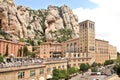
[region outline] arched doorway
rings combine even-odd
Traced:
[[[45,80],[45,78],[44,77],[40,77],[39,80]]]

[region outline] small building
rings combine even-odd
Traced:
[[[39,57],[42,58],[58,58],[62,57],[62,47],[61,43],[47,42],[46,43],[42,43],[40,46],[40,50]]]
[[[21,56],[23,56],[23,53],[24,43],[22,43],[11,41],[0,39],[0,54],[1,56],[5,55],[6,52],[8,52],[8,56],[12,55],[16,57]],[[20,50],[21,50],[21,51],[20,52]]]

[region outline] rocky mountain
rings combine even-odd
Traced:
[[[17,6],[14,4],[14,0],[0,0],[0,38],[3,38],[13,40],[34,40],[37,44],[37,42],[48,41],[62,41],[61,38],[66,38],[66,33],[67,35],[67,39],[70,38],[74,38],[78,37],[79,27],[78,23],[78,19],[76,15],[74,15],[72,11],[68,6],[64,5],[60,7],[56,6],[48,6],[48,9],[32,10],[31,8],[23,6]]]

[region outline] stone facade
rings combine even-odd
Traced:
[[[104,60],[109,60],[109,51],[108,53],[109,49],[108,50],[109,46],[109,42],[108,41],[96,39],[95,42],[96,42],[96,46],[95,59],[97,63],[104,63],[106,61]]]
[[[66,57],[68,61],[68,65],[71,67],[75,67],[79,69],[80,68],[80,64],[82,63],[86,63],[93,64],[89,61],[91,61],[91,57],[89,57],[88,58],[87,53],[76,53],[78,52],[74,53],[68,53],[67,51],[66,56]]]
[[[109,55],[110,59],[114,59],[113,60],[117,58],[117,48],[115,46],[111,45],[109,45]]]
[[[4,79],[9,80],[46,80],[51,77],[52,77],[52,70],[56,68],[57,69],[67,69],[67,60],[57,59],[55,60],[48,60],[44,62],[39,64],[30,65],[24,66],[26,65],[20,66],[8,67],[4,67],[0,68],[0,80],[6,80]]]
[[[79,50],[80,48],[80,52],[85,53],[87,53],[87,56],[91,57],[93,62],[95,61],[95,23],[94,22],[89,20],[85,20],[85,21],[79,23],[80,28],[79,29],[79,37],[80,43],[79,46],[80,44]]]
[[[104,63],[105,61],[106,60],[110,60],[108,59],[112,60],[117,59],[117,50],[115,46],[114,48],[114,46],[109,44],[109,42],[104,40],[97,39],[95,40],[96,44],[96,48],[95,52],[96,50],[95,55],[95,59],[97,63]]]
[[[5,54],[7,50],[6,51],[8,45],[8,56],[12,56],[17,57],[20,49],[22,50],[21,56],[23,56],[23,53],[24,43],[22,43],[11,41],[4,40],[0,39],[0,55],[3,55],[1,56],[5,55]]]
[[[39,57],[44,58],[57,58],[62,57],[62,45],[59,43],[49,42],[45,42],[47,43],[42,43],[40,46],[40,50]]]

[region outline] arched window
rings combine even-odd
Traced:
[[[76,41],[74,44],[74,52],[76,52],[77,48]]]
[[[69,52],[69,44],[67,44],[67,52]]]
[[[78,54],[78,57],[80,57],[80,54]]]
[[[73,51],[72,42],[70,45],[70,51],[72,52]]]
[[[74,54],[74,57],[76,57],[76,54]]]

